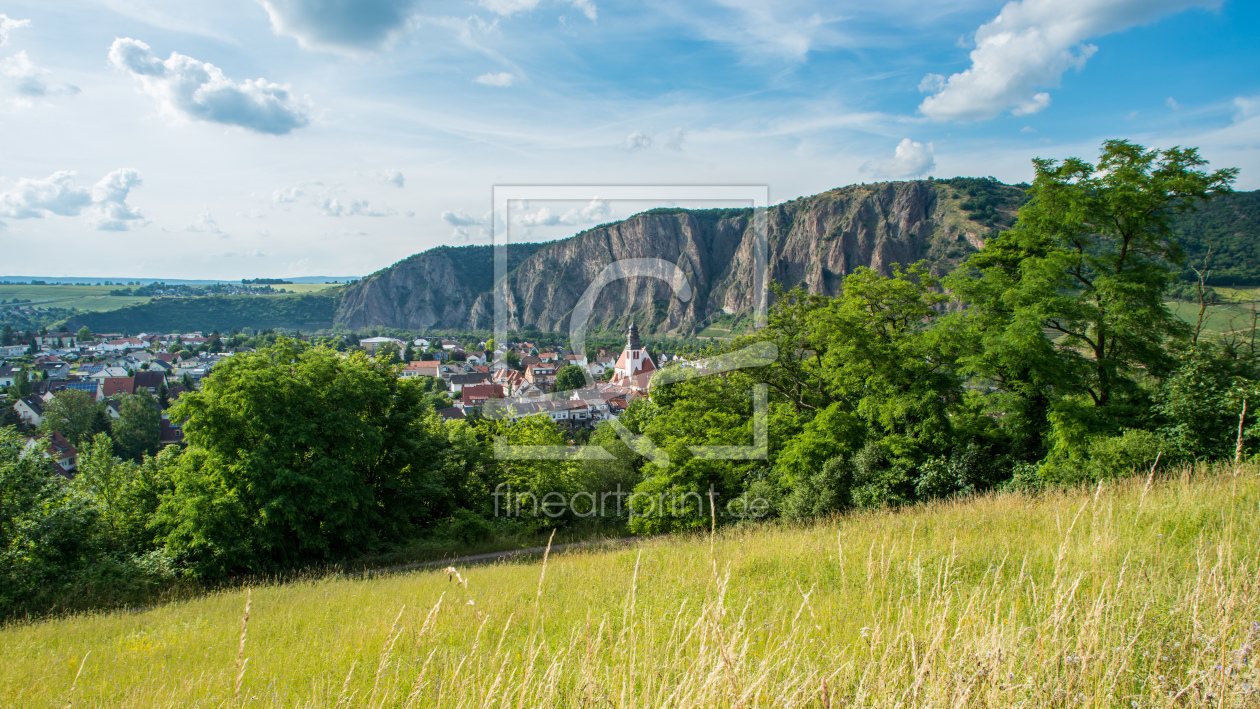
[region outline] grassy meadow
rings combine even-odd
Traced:
[[[88,615],[12,625],[0,631],[0,704],[7,706],[256,707],[716,706],[1253,707],[1260,704],[1255,652],[1260,640],[1260,484],[1255,468],[1189,471],[1034,497],[1010,493],[877,513],[852,514],[812,527],[768,526],[726,529],[716,535],[651,539],[631,547],[558,553],[547,560],[357,578],[337,577],[235,590],[141,611]]]
[[[103,312],[150,301],[150,297],[127,297],[109,296],[108,291],[117,289],[117,286],[100,286],[88,285],[84,286],[66,285],[35,286],[25,285],[0,285],[0,300],[10,301],[15,298],[32,301],[26,305],[43,307],[76,308],[83,311],[96,312]]]

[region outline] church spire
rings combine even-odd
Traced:
[[[632,320],[627,333],[627,349],[634,350],[640,348],[639,334],[637,328]]]

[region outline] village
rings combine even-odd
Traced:
[[[668,364],[690,365],[682,356],[661,353],[654,357],[642,343],[633,323],[628,329],[624,348],[619,352],[599,349],[594,358],[562,348],[541,349],[530,341],[457,340],[438,337],[343,337],[346,357],[354,350],[399,363],[393,365],[400,379],[433,378],[432,391],[445,391],[452,405],[436,410],[444,421],[484,416],[496,418],[546,416],[568,435],[593,430],[598,422],[617,418],[633,400],[647,393],[655,371]],[[172,420],[167,412],[180,396],[195,389],[225,359],[255,351],[249,346],[232,347],[216,332],[122,334],[55,331],[9,338],[14,343],[0,347],[0,398],[6,419],[32,433],[27,439],[29,450],[40,452],[69,478],[77,472],[79,451],[60,431],[45,425],[47,404],[67,390],[84,392],[115,421],[120,417],[120,399],[127,395],[150,395],[160,412],[159,446],[183,445],[182,421]],[[309,342],[312,336],[296,335]]]

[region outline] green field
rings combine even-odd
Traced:
[[[504,707],[876,707],[1256,707],[1260,701],[1256,651],[1260,644],[1260,478],[1250,465],[1235,477],[1230,469],[1181,471],[1150,483],[1142,477],[1038,497],[1012,493],[837,518],[814,527],[752,526],[705,536],[657,538],[629,548],[556,554],[547,561],[457,568],[464,582],[437,570],[364,578],[328,578],[219,593],[144,611],[86,615],[0,629],[0,703],[7,706]]]
[[[1204,312],[1203,331],[1209,334],[1229,334],[1250,335],[1253,319],[1252,306],[1250,302],[1242,303],[1235,302],[1209,305]],[[1193,327],[1198,322],[1199,304],[1182,301],[1168,301],[1166,304],[1173,313]],[[1257,315],[1260,315],[1260,303],[1256,304]],[[1260,317],[1256,325],[1260,328]]]
[[[150,298],[146,297],[141,298],[108,296],[108,291],[118,288],[114,286],[83,286],[63,285],[41,286],[17,285],[0,285],[0,300],[10,301],[15,298],[32,301],[26,305],[37,306],[49,306],[61,308],[76,308],[82,311],[95,312],[109,311],[136,304],[149,302]]]
[[[85,286],[63,285],[38,286],[22,285],[0,285],[0,300],[10,301],[15,298],[32,301],[28,305],[37,306],[50,306],[64,308],[76,308],[83,311],[94,312],[111,311],[131,305],[150,302],[150,297],[130,297],[108,296],[109,291],[116,290],[121,286]],[[315,293],[334,286],[337,284],[285,284],[273,288],[283,288],[290,293]]]

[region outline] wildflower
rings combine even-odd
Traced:
[[[869,627],[864,627],[860,629],[861,637],[869,637],[871,630]]]

